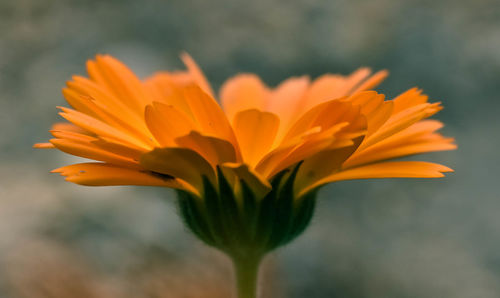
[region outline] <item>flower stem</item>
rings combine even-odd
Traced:
[[[258,281],[259,269],[262,257],[260,256],[252,256],[244,257],[241,256],[232,258],[236,277],[237,289],[237,298],[257,298],[258,292]]]

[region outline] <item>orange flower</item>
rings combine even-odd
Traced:
[[[398,177],[440,177],[451,169],[438,164],[413,161],[385,161],[398,157],[434,151],[455,149],[453,139],[445,138],[436,132],[443,125],[437,120],[424,120],[442,109],[439,103],[429,103],[419,89],[412,89],[391,100],[384,100],[384,95],[369,90],[379,84],[388,74],[384,70],[372,75],[369,69],[362,68],[347,76],[328,74],[311,81],[307,76],[288,79],[275,88],[269,88],[254,74],[243,74],[233,77],[224,84],[220,93],[222,109],[213,96],[212,89],[199,68],[188,54],[182,56],[188,71],[158,73],[145,80],[140,80],[122,63],[110,56],[100,55],[87,63],[89,78],[74,76],[62,93],[73,109],[61,107],[60,115],[70,122],[55,124],[51,131],[54,137],[49,143],[35,144],[37,148],[55,148],[70,154],[99,161],[66,166],[55,170],[71,182],[84,185],[143,185],[162,186],[186,190],[197,195],[203,195],[203,175],[216,185],[216,167],[220,167],[235,188],[241,179],[262,196],[270,190],[270,180],[278,173],[303,162],[297,174],[294,193],[299,197],[326,183],[350,179]]]
[[[60,115],[70,122],[56,124],[51,131],[54,137],[49,143],[35,144],[36,148],[56,148],[67,153],[97,161],[66,166],[53,171],[65,176],[67,181],[89,186],[110,185],[145,185],[170,187],[178,190],[180,214],[193,233],[206,243],[222,250],[234,260],[240,298],[255,298],[257,273],[261,259],[268,252],[291,241],[306,228],[313,214],[316,190],[326,183],[351,179],[402,177],[441,177],[452,169],[438,164],[414,161],[386,161],[395,158],[422,153],[456,148],[453,139],[443,137],[437,132],[442,126],[440,121],[426,119],[441,110],[440,103],[429,103],[419,89],[411,89],[392,100],[385,100],[384,95],[371,90],[387,76],[385,70],[374,74],[364,67],[348,76],[327,74],[311,82],[308,77],[290,78],[272,90],[253,74],[241,74],[223,84],[220,94],[222,109],[214,98],[211,87],[194,61],[187,55],[182,55],[188,71],[159,73],[143,81],[139,79],[124,65],[110,56],[99,56],[87,64],[89,78],[74,76],[62,93],[73,109],[61,107]]]

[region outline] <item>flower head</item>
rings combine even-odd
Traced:
[[[263,237],[259,249],[266,251],[289,241],[305,227],[312,213],[315,189],[330,182],[353,179],[399,177],[440,177],[451,169],[438,164],[415,161],[387,161],[395,158],[428,152],[455,149],[454,139],[444,137],[437,132],[442,126],[440,121],[426,119],[441,110],[440,103],[429,103],[426,95],[416,88],[408,90],[392,100],[386,100],[384,95],[371,90],[387,76],[385,70],[372,74],[368,68],[362,68],[347,76],[328,74],[311,81],[307,76],[290,78],[275,88],[268,87],[254,74],[241,74],[230,79],[221,87],[219,105],[207,80],[193,60],[185,53],[182,58],[187,67],[186,71],[158,73],[141,81],[123,64],[111,56],[100,55],[86,63],[89,77],[75,76],[62,91],[71,108],[60,107],[62,116],[69,122],[55,124],[50,132],[54,137],[49,143],[35,144],[36,148],[56,148],[67,153],[97,161],[66,166],[53,171],[65,176],[67,181],[85,185],[145,185],[170,187],[180,191],[183,215],[191,229],[208,243],[221,248],[245,245]],[[235,236],[235,230],[245,232]]]

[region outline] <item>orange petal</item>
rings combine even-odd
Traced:
[[[357,107],[353,108],[352,104],[348,102],[337,100],[332,100],[320,104],[314,107],[302,115],[293,125],[289,130],[283,140],[283,142],[302,134],[306,131],[314,127],[318,126],[323,129],[327,129],[339,123],[347,121],[347,118],[352,118],[357,114],[359,114],[359,108]]]
[[[330,149],[334,144],[336,140],[335,135],[344,128],[350,124],[347,123],[340,123],[330,128],[316,133],[305,136],[303,143],[299,145],[289,152],[287,156],[282,159],[273,169],[268,175],[271,177],[281,171],[293,165],[314,155],[323,150]]]
[[[69,121],[76,125],[94,133],[97,135],[105,136],[112,139],[116,139],[119,141],[131,144],[133,146],[137,146],[148,150],[152,147],[151,144],[147,144],[137,139],[132,136],[121,131],[116,128],[109,125],[99,120],[74,110],[62,107],[58,107],[63,111],[60,115]]]
[[[89,104],[91,104],[90,97],[84,97],[88,100],[85,100],[83,95],[69,88],[63,88],[62,91],[64,97],[71,107],[76,110],[83,113],[95,118],[102,120],[99,116],[99,115],[94,112],[92,108],[89,108]]]
[[[186,53],[182,53],[181,56],[182,61],[183,61],[187,68],[191,77],[198,85],[202,90],[208,94],[213,97],[214,95],[213,91],[208,81],[199,67],[194,60],[190,55]]]
[[[121,115],[115,111],[109,109],[108,107],[86,95],[83,95],[69,88],[64,88],[63,93],[68,103],[78,111],[97,119],[131,135],[141,140],[146,143],[151,143],[151,139],[152,137],[148,130],[142,125],[139,126],[135,125],[133,121],[123,115]]]
[[[166,147],[175,145],[175,138],[188,134],[191,130],[195,129],[195,125],[191,119],[182,112],[172,106],[157,102],[154,102],[153,105],[149,105],[146,107],[145,116],[146,123],[149,129],[161,146]]]
[[[129,107],[134,110],[143,111],[145,106],[151,103],[151,98],[147,93],[147,89],[143,88],[142,83],[128,67],[115,58],[108,55],[97,55],[95,61],[88,61],[87,66],[89,76],[96,82],[101,85],[106,87],[109,92],[112,93]]]
[[[131,144],[121,142],[115,139],[112,139],[100,136],[95,140],[91,142],[103,150],[108,151],[117,155],[123,156],[131,159],[137,162],[139,161],[140,157],[144,152],[144,149],[134,146],[129,145]]]
[[[371,151],[372,148],[389,147],[403,145],[414,140],[423,136],[431,134],[436,131],[443,127],[443,125],[440,121],[434,120],[422,120],[418,122],[399,132],[379,142],[374,145],[369,147]]]
[[[339,87],[337,91],[339,97],[341,96],[345,96],[355,93],[353,92],[358,85],[369,77],[371,73],[371,69],[366,67],[363,67],[358,69],[346,77],[344,83],[340,86]]]
[[[339,87],[345,82],[345,78],[343,76],[335,74],[326,74],[319,77],[313,81],[309,89],[306,94],[305,98],[306,105],[304,108],[308,109],[314,106],[323,102],[337,98],[344,95],[339,92]]]
[[[106,86],[103,86],[87,78],[79,76],[73,76],[73,81],[67,82],[68,88],[80,94],[85,95],[94,100],[102,106],[103,106],[117,114],[121,115],[122,118],[126,119],[132,125],[139,128],[144,128],[142,110],[138,110],[126,105],[126,102],[117,97],[109,91],[107,90]]]
[[[101,149],[95,145],[89,142],[84,142],[75,140],[67,139],[51,139],[50,142],[58,149],[66,153],[81,157],[105,162],[116,165],[139,168],[137,163],[130,159]]]
[[[353,94],[361,91],[368,90],[372,89],[380,84],[389,74],[390,73],[386,70],[381,70],[374,74],[363,82],[358,85],[351,93]]]
[[[299,115],[303,112],[305,96],[306,91],[310,83],[310,79],[306,76],[296,77],[287,79],[274,89],[267,98],[267,102],[265,105],[265,110],[278,115],[281,123],[280,130],[281,136],[285,133],[289,126],[295,119]]]
[[[65,122],[60,122],[52,125],[51,130],[58,131],[63,131],[74,132],[87,135],[93,135],[92,133],[82,128],[71,123]]]
[[[179,137],[175,139],[176,144],[182,147],[190,149],[195,151],[205,158],[209,162],[214,166],[227,162],[236,162],[236,155],[235,150],[232,144],[225,140],[219,139],[214,137],[201,135],[201,134],[195,131],[193,131],[186,136]]]
[[[367,115],[373,112],[385,99],[385,95],[377,93],[376,91],[363,91],[355,94],[349,97],[349,100],[352,104],[361,106],[363,114]]]
[[[233,128],[241,150],[243,161],[251,166],[255,166],[260,160],[271,148],[274,142],[280,123],[280,119],[275,114],[267,112],[262,112],[255,109],[240,111],[234,116]]]
[[[269,91],[266,85],[262,82],[258,76],[251,74],[240,74],[228,80],[222,85],[220,93],[221,102],[228,119],[232,122],[235,115],[240,111],[251,109],[255,109],[264,110],[269,94]]]
[[[424,118],[428,117],[438,112],[440,108],[439,103],[430,104],[424,103],[409,108],[391,116],[378,130],[368,137],[365,141],[361,146],[363,148],[367,147],[376,143],[401,131]]]
[[[286,142],[282,142],[278,147],[274,149],[263,157],[255,167],[256,171],[265,177],[269,178],[274,169],[276,169],[277,165],[285,158],[296,148],[306,140],[309,135],[315,134],[321,131],[320,127],[316,126],[306,131],[299,135],[292,138],[287,139]]]
[[[431,141],[412,142],[403,145],[384,149],[370,150],[363,151],[363,153],[354,157],[344,164],[345,167],[350,167],[373,162],[401,157],[418,154],[430,152],[450,150],[456,149],[458,147],[452,142],[455,140],[442,138],[441,140]]]
[[[40,149],[51,149],[55,148],[53,144],[51,143],[37,143],[33,145],[33,148]]]
[[[152,103],[157,102],[173,106],[178,110],[186,114],[186,116],[193,117],[190,108],[183,95],[183,89],[190,86],[194,86],[190,79],[186,82],[179,82],[178,78],[179,75],[164,72],[160,72],[145,80],[144,85],[149,90],[152,95]]]
[[[224,163],[221,167],[225,176],[229,176],[229,181],[234,181],[237,183],[241,183],[241,181],[244,181],[248,187],[252,190],[257,197],[262,198],[270,191],[272,187],[268,181],[263,177],[244,164],[238,163]],[[236,177],[238,179],[231,179],[232,176]],[[232,187],[241,187],[241,185],[237,186]]]
[[[367,132],[367,136],[371,136],[373,134],[389,120],[393,110],[393,103],[389,101],[385,101],[380,104],[376,109],[366,116],[367,120],[368,131]]]
[[[344,163],[344,167],[350,167],[379,160],[404,156],[434,151],[451,150],[456,148],[452,138],[445,138],[439,134],[434,132],[444,126],[441,122],[434,120],[423,120],[377,143],[362,150],[356,152]]]
[[[308,188],[310,185],[314,185],[318,182],[341,169],[342,165],[357,148],[363,140],[363,135],[352,140],[351,143],[343,147],[327,149],[305,159],[301,165],[297,174],[296,181],[294,187],[297,193],[302,189]]]
[[[422,104],[427,103],[428,99],[428,95],[422,94],[422,90],[417,88],[413,88],[403,93],[398,96],[393,100],[394,104],[394,114],[398,113],[404,110],[414,106]]]
[[[359,105],[361,108],[361,113],[366,116],[368,129],[367,134],[369,136],[375,132],[389,119],[392,114],[393,108],[393,101],[384,101],[385,96],[374,91],[364,91],[356,94],[349,98],[349,101],[354,105]]]
[[[433,178],[444,177],[443,173],[448,172],[453,172],[453,170],[445,166],[439,164],[426,162],[414,161],[397,161],[393,162],[386,162],[367,165],[340,171],[331,175],[300,191],[299,196],[304,194],[311,190],[327,183],[344,180],[378,178]]]
[[[389,119],[392,114],[393,108],[393,101],[384,101],[385,96],[374,91],[364,91],[356,94],[348,99],[355,105],[359,105],[361,108],[361,113],[366,116],[368,130],[366,135],[371,135],[376,131]]]
[[[196,86],[183,88],[183,93],[185,100],[189,106],[193,116],[193,120],[197,123],[201,133],[230,141],[233,145],[237,146],[236,140],[233,132],[225,113],[214,99]]]
[[[199,193],[203,193],[203,176],[207,177],[215,186],[215,174],[211,165],[201,156],[196,152],[192,150],[184,148],[157,148],[152,151],[144,154],[141,156],[140,163],[143,167],[151,171],[158,173],[169,175],[176,178],[182,179],[194,187]]]
[[[53,170],[54,173],[59,173],[63,176],[65,176],[67,181],[82,185],[91,186],[133,185],[156,186],[161,186],[179,189],[185,189],[184,183],[171,177],[158,175],[145,171],[140,171],[108,164],[104,163],[82,163],[67,166]]]
[[[67,139],[80,142],[85,142],[89,143],[98,139],[94,136],[83,134],[78,132],[70,131],[50,130],[50,132],[55,138],[62,139]]]

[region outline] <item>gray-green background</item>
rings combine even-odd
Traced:
[[[220,272],[223,288],[229,265],[217,254],[203,247],[183,227],[176,213],[174,193],[168,190],[129,187],[87,188],[70,184],[47,171],[78,160],[61,152],[31,150],[33,143],[47,140],[50,124],[59,120],[55,106],[64,104],[60,89],[73,73],[84,74],[85,61],[98,53],[109,53],[121,59],[142,77],[157,70],[182,68],[178,55],[184,49],[195,58],[215,87],[237,72],[255,72],[272,86],[289,76],[307,74],[315,77],[326,72],[348,73],[361,66],[390,70],[391,76],[377,89],[391,97],[414,86],[422,88],[434,101],[442,101],[445,109],[435,117],[446,123],[443,134],[456,137],[458,151],[430,154],[421,159],[441,162],[457,170],[443,179],[354,181],[329,185],[320,192],[316,217],[303,237],[270,257],[268,278],[276,297],[362,297],[488,298],[500,297],[500,207],[499,182],[500,108],[500,2],[493,0],[460,1],[336,0],[281,1],[275,0],[237,1],[124,0],[118,1],[0,0],[0,297],[65,297],[50,294],[51,288],[84,282],[92,293],[81,297],[98,297],[98,293],[110,291],[109,297],[185,297],[173,293],[174,286],[166,286],[163,294],[148,296],[136,280],[169,276],[178,276],[177,288],[206,287],[201,281]],[[177,273],[192,267],[194,271],[183,275]],[[75,285],[70,292],[86,291]],[[49,277],[62,270],[61,277]]]

